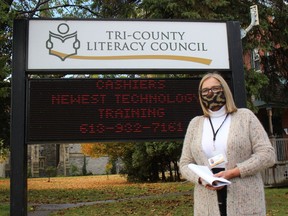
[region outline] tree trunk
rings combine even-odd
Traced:
[[[174,161],[173,164],[174,164],[175,176],[175,181],[180,181],[180,176],[179,169],[177,161]]]
[[[170,180],[168,181],[173,182],[174,181],[173,174],[172,170],[171,163],[168,163],[168,168],[169,170]]]

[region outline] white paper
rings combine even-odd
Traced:
[[[207,166],[203,166],[194,164],[189,164],[188,166],[191,170],[208,183],[214,187],[218,187],[228,185],[232,184],[231,183],[230,181],[224,178],[221,178],[213,176],[214,175],[211,171]]]

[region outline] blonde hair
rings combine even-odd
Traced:
[[[204,116],[209,116],[209,111],[205,106],[203,103],[201,95],[201,93],[200,93],[202,88],[203,82],[209,78],[213,78],[217,79],[220,83],[223,89],[224,94],[226,98],[226,102],[225,106],[226,106],[227,113],[232,113],[237,111],[237,108],[234,101],[233,96],[229,87],[227,83],[221,75],[217,72],[210,72],[212,73],[207,73],[201,80],[199,85],[198,94],[200,103]]]

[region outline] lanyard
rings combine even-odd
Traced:
[[[209,116],[209,120],[213,133],[213,142],[215,142],[217,134],[219,130],[222,126],[227,118],[229,114],[230,113],[227,113],[225,118],[219,127],[216,131],[215,133],[215,131],[210,117]]]

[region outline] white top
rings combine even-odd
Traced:
[[[227,143],[228,135],[231,122],[231,117],[230,115],[226,116],[227,115],[225,106],[224,106],[219,110],[214,112],[210,110],[210,118],[216,134],[217,129],[218,131],[216,135],[215,140],[214,142],[213,140],[214,134],[210,123],[208,118],[206,117],[204,120],[203,132],[202,137],[202,148],[208,159],[220,154],[224,154],[223,155],[226,161]],[[218,165],[217,168],[225,168],[225,163]],[[218,130],[219,126],[221,128]]]

